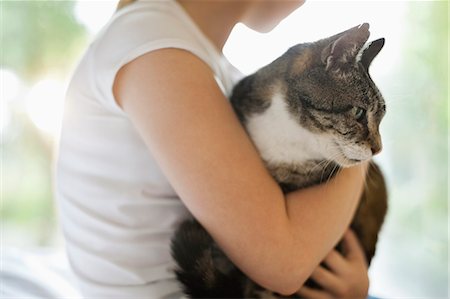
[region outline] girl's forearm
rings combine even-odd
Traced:
[[[286,200],[287,212],[294,241],[295,246],[294,251],[298,248],[296,256],[300,261],[304,275],[299,275],[306,280],[307,278],[326,255],[337,243],[348,227],[355,212],[363,189],[367,164],[362,165],[350,168],[344,169],[337,175],[327,183],[304,189],[293,192],[286,195]]]

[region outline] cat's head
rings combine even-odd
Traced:
[[[294,119],[318,138],[322,154],[326,159],[331,160],[344,167],[350,166],[369,159],[374,155],[381,151],[382,147],[379,126],[386,109],[384,100],[368,73],[369,66],[384,44],[384,39],[378,39],[366,45],[369,35],[369,25],[365,23],[334,36],[314,43],[294,46],[285,54],[289,61],[289,71],[283,81],[287,82],[284,92],[289,112]]]

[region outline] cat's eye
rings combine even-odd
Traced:
[[[358,107],[354,106],[351,110],[352,115],[354,116],[357,121],[358,119],[358,121],[362,119],[365,114],[365,109]]]

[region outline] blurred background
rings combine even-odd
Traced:
[[[237,25],[223,51],[230,61],[246,75],[281,55],[288,47],[300,42],[312,41],[329,36],[364,22],[371,24],[371,39],[386,37],[386,45],[372,65],[371,74],[384,96],[387,104],[387,113],[381,128],[385,149],[376,159],[384,171],[389,187],[389,212],[381,234],[376,257],[370,269],[371,283],[371,294],[385,298],[448,298],[448,227],[448,136],[449,30],[447,1],[408,2],[392,1],[325,2],[321,1],[309,1],[268,34],[258,34],[241,25]],[[1,252],[48,252],[63,256],[63,240],[59,229],[53,194],[53,163],[57,154],[57,146],[65,89],[73,69],[87,46],[115,10],[116,1],[1,1],[1,47],[0,66],[1,192]]]

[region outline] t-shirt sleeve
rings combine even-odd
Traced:
[[[153,9],[139,9],[135,8],[124,12],[114,16],[104,31],[100,33],[98,37],[91,46],[92,75],[95,87],[99,94],[97,98],[100,103],[112,111],[118,113],[123,114],[124,112],[116,102],[112,91],[115,78],[118,71],[126,64],[142,55],[159,49],[168,48],[176,48],[185,50],[191,52],[202,60],[214,70],[214,63],[211,57],[193,32],[189,29],[187,25],[174,14],[169,11],[160,11]]]

